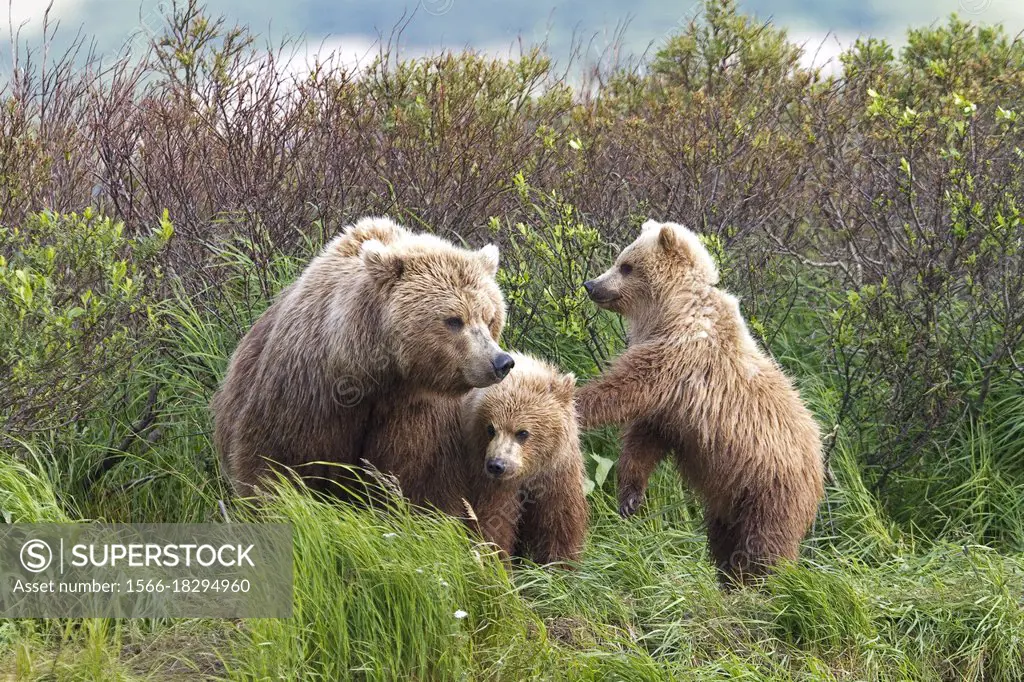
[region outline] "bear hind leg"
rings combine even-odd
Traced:
[[[710,515],[707,520],[708,550],[720,584],[727,589],[738,586],[742,583],[737,564],[742,555],[738,551],[737,530],[734,525],[727,521]]]
[[[737,519],[726,519],[711,517],[707,524],[709,552],[717,570],[720,583],[727,588],[755,583],[766,575],[776,563],[783,559],[796,560],[799,550],[800,536],[790,531],[781,520],[759,512],[756,506],[746,506],[746,513],[741,513]]]

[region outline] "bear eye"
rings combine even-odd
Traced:
[[[496,432],[495,428],[492,424],[488,424],[487,429],[487,433],[489,438],[494,438],[496,434]]]
[[[627,276],[631,274],[633,270],[632,265],[625,263],[620,265],[619,270],[622,275]]]
[[[515,433],[515,437],[518,442],[522,443],[526,441],[530,434],[527,430],[520,430]]]
[[[453,332],[457,332],[462,330],[464,326],[464,322],[461,317],[456,316],[445,318],[444,322],[447,327]]]

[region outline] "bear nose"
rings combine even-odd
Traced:
[[[510,371],[514,366],[514,360],[508,353],[499,353],[492,361],[492,366],[496,375],[499,379],[503,379]]]
[[[588,280],[583,283],[583,287],[586,291],[588,295],[592,295],[593,289],[595,285],[593,280]]]
[[[486,461],[486,472],[491,476],[496,478],[501,476],[505,473],[507,466],[503,460],[497,459]]]

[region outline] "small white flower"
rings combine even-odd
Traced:
[[[386,539],[392,539],[398,537],[398,534],[394,532],[387,532],[389,533],[384,533],[382,537]]]
[[[442,579],[441,581],[440,579],[440,585],[443,587],[449,587],[449,583]]]
[[[422,570],[424,569],[419,568],[415,569],[415,571],[416,573],[421,574],[425,571]]]
[[[460,620],[465,618],[469,615],[466,611],[459,609],[454,612],[454,616],[455,618]]]

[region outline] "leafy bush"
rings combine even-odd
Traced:
[[[498,279],[509,308],[505,340],[512,347],[546,357],[582,377],[593,375],[606,364],[622,342],[615,316],[601,314],[586,296],[582,283],[595,275],[595,271],[616,247],[605,243],[598,231],[587,225],[574,207],[558,197],[556,193],[547,194],[529,186],[524,176],[519,173],[514,180],[521,200],[528,205],[531,214],[525,221],[508,224],[493,216],[489,224],[490,230],[503,246],[503,263]]]
[[[0,397],[0,447],[10,447],[13,441],[56,430],[75,430],[76,424],[100,403],[109,399],[138,360],[151,332],[150,287],[158,281],[161,272],[153,266],[154,258],[173,233],[166,216],[155,235],[144,240],[125,237],[123,225],[87,209],[83,214],[38,213],[20,227],[0,227],[0,324],[7,332],[0,340],[0,382],[5,389]]]
[[[842,408],[839,420],[853,428],[864,463],[871,468],[875,490],[883,490],[896,516],[936,529],[922,509],[935,504],[929,497],[937,488],[921,486],[922,478],[942,487],[958,488],[965,478],[932,478],[937,463],[961,456],[952,454],[994,395],[1018,390],[1024,380],[1020,349],[1024,344],[1024,268],[1020,254],[1024,229],[1018,204],[1022,189],[1021,129],[1012,110],[975,103],[957,89],[965,84],[958,77],[917,87],[926,48],[957,38],[957,45],[974,44],[973,52],[958,52],[957,72],[974,73],[973,63],[989,63],[992,33],[953,21],[948,29],[915,33],[904,55],[905,65],[889,63],[890,75],[879,81],[862,65],[891,59],[876,44],[860,43],[847,58],[854,78],[864,78],[871,87],[853,87],[838,94],[863,102],[859,108],[850,108],[843,121],[822,121],[822,135],[836,136],[836,125],[858,141],[857,145],[827,146],[813,159],[821,189],[819,228],[803,231],[801,251],[813,254],[833,303],[825,305],[822,326],[830,347],[826,361],[840,381]],[[955,503],[945,494],[943,510],[959,516],[978,499],[965,496]],[[991,75],[983,89],[969,88],[984,102],[996,92],[999,78]],[[1001,470],[1020,483],[1020,472],[1013,466]],[[955,89],[936,92],[938,82]],[[970,528],[993,539],[981,526]],[[908,105],[908,88],[916,94]]]

